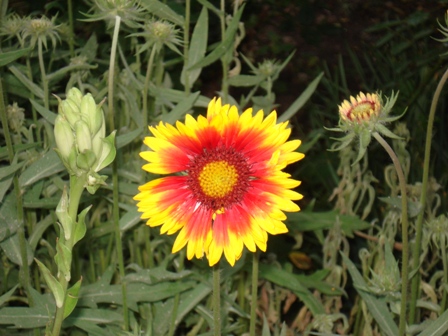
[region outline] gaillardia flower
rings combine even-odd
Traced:
[[[301,144],[300,140],[287,141],[291,131],[287,127],[287,122],[277,124],[276,111],[264,118],[262,110],[253,115],[249,108],[240,115],[235,106],[221,105],[221,100],[213,99],[208,106],[207,117],[200,116],[196,119],[187,114],[184,123],[177,121],[175,126],[161,122],[155,127],[148,127],[153,135],[143,141],[151,150],[139,154],[150,163],[143,166],[144,170],[157,174],[179,174],[153,180],[139,187],[140,193],[135,196],[139,210],[149,226],[161,226],[161,233],[173,234],[179,231],[172,250],[173,254],[187,245],[187,259],[200,258],[205,254],[211,267],[220,260],[223,254],[232,266],[241,257],[244,246],[250,251],[266,250],[268,232],[273,235],[288,232],[287,228],[282,221],[286,219],[284,211],[292,212],[301,210],[292,200],[300,200],[302,195],[290,189],[300,186],[300,181],[292,180],[289,174],[282,171],[286,166],[303,158],[305,154],[294,152]]]
[[[348,146],[355,138],[359,137],[359,149],[357,158],[355,163],[362,158],[371,140],[371,136],[375,131],[391,138],[399,139],[399,137],[389,130],[384,124],[392,122],[400,118],[403,115],[390,117],[389,114],[396,101],[398,94],[392,93],[390,98],[386,98],[385,104],[380,94],[374,93],[363,94],[361,91],[356,98],[351,95],[350,101],[344,100],[339,107],[339,112],[340,120],[337,128],[329,128],[328,130],[348,133],[343,137],[334,139],[341,142],[334,150],[340,150]]]

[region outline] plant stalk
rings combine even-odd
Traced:
[[[409,270],[408,269],[409,252],[408,233],[408,208],[407,204],[406,181],[401,165],[397,156],[394,151],[379,133],[373,132],[374,137],[387,152],[392,160],[398,176],[401,193],[402,221],[402,261],[401,278],[402,282],[401,295],[401,306],[399,324],[399,336],[405,336],[406,329],[407,291],[407,287]]]
[[[258,293],[257,294],[258,286],[258,274],[259,254],[257,250],[253,255],[252,279],[251,295],[251,299],[250,322],[250,328],[249,330],[250,336],[255,336],[256,320],[256,313]]]
[[[123,252],[119,223],[118,176],[118,164],[116,158],[112,163],[113,202],[113,214],[112,212],[114,226],[116,254],[117,254],[119,272],[121,285],[122,289],[123,303],[124,329],[125,331],[129,330],[129,316],[127,302],[127,294],[126,283],[123,281],[125,276]],[[121,20],[120,16],[116,15],[115,20],[115,24],[112,39],[111,53],[109,67],[108,90],[108,100],[109,124],[110,130],[115,130],[114,109],[114,75],[115,63]]]
[[[220,270],[219,263],[214,266],[213,267],[213,310],[214,324],[214,328],[213,335],[216,336],[221,336],[221,318],[220,289]]]
[[[416,236],[413,251],[413,257],[412,270],[416,270],[419,266],[419,256],[421,252],[422,231],[423,225],[423,218],[425,213],[427,190],[429,175],[429,170],[430,156],[432,137],[433,126],[437,104],[443,87],[448,79],[448,68],[441,78],[439,82],[433,97],[428,118],[423,169],[422,184],[420,202],[421,209],[422,209],[418,215],[416,223]],[[412,324],[415,322],[416,314],[416,303],[419,295],[420,277],[418,271],[412,280],[411,289],[410,311],[409,316],[409,323]]]

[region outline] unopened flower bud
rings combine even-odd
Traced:
[[[67,160],[69,156],[73,146],[74,142],[74,137],[73,132],[68,121],[62,116],[58,115],[56,118],[54,131],[56,143],[60,154],[64,160]]]
[[[80,116],[78,107],[73,103],[73,101],[66,99],[68,100],[64,100],[60,103],[60,107],[59,111],[72,126],[74,126],[79,119],[80,121]]]
[[[74,87],[75,88],[71,88],[67,93],[67,99],[71,99],[73,102],[79,106],[81,105],[81,101],[83,97],[83,96],[80,90]]]
[[[101,108],[99,110],[90,92],[82,97],[80,109],[82,115],[85,116],[88,121],[91,136],[94,136],[98,131],[104,122],[104,120]]]
[[[97,172],[99,171],[110,164],[114,159],[116,154],[115,143],[115,133],[117,132],[113,131],[107,138],[102,139],[101,138],[102,142],[101,152],[99,156],[96,152],[97,157],[96,166],[94,167],[94,171]]]
[[[78,149],[79,153],[82,153],[87,150],[91,150],[92,148],[92,140],[90,134],[89,128],[86,122],[82,120],[78,120],[75,125],[76,143],[77,141]]]

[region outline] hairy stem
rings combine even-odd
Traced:
[[[256,316],[257,300],[258,296],[257,292],[258,288],[258,268],[259,256],[258,252],[254,252],[253,255],[252,279],[251,295],[251,299],[250,322],[250,336],[255,336],[256,320]]]
[[[219,262],[217,265],[213,266],[213,310],[214,324],[214,328],[213,335],[216,336],[221,336],[221,318],[220,289],[220,271]]]
[[[440,80],[433,97],[428,118],[426,137],[424,161],[423,166],[422,187],[422,191],[420,199],[421,210],[417,217],[416,226],[416,234],[415,243],[413,249],[413,257],[412,270],[416,270],[419,266],[419,256],[421,252],[422,231],[423,225],[423,218],[425,213],[427,190],[429,175],[430,151],[431,151],[432,133],[436,109],[442,89],[448,78],[448,69],[447,69]],[[416,305],[419,294],[420,278],[419,274],[417,271],[412,280],[411,291],[409,322],[411,324],[415,322],[416,316]]]
[[[398,176],[401,193],[402,218],[402,262],[401,277],[402,281],[401,296],[401,307],[399,325],[399,336],[405,336],[406,322],[407,298],[407,287],[409,270],[408,269],[409,252],[408,233],[408,217],[406,185],[405,176],[398,158],[394,151],[379,133],[375,132],[372,134],[389,155],[392,160]]]

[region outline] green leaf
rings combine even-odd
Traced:
[[[316,299],[313,295],[306,287],[302,285],[297,277],[293,274],[272,265],[260,264],[259,267],[260,271],[259,273],[261,278],[263,278],[271,282],[281,286],[289,289],[294,292],[295,295],[303,301],[305,305],[309,308],[313,315],[321,314],[325,314],[325,310],[321,302]]]
[[[361,220],[358,216],[348,215],[342,215],[337,212],[338,211],[314,212],[306,210],[300,212],[287,214],[288,227],[291,229],[303,232],[308,231],[313,231],[333,228],[336,222],[339,221],[342,230],[346,236],[353,237],[353,231],[363,230],[368,228],[371,226],[368,222]]]
[[[72,313],[64,322],[64,327],[68,327],[74,325],[79,327],[85,324],[91,323],[94,324],[99,324],[122,323],[123,315],[113,311],[110,309],[98,309],[80,308],[76,308]]]
[[[71,270],[72,253],[70,249],[64,244],[61,241],[61,239],[58,239],[56,245],[56,250],[57,252],[54,258],[56,264],[58,268],[58,277],[61,273],[67,281],[67,282],[71,280],[71,275],[70,268]]]
[[[20,82],[30,91],[36,96],[42,99],[43,99],[44,95],[43,91],[41,88],[31,81],[29,79],[26,75],[21,72],[18,68],[14,66],[10,66],[9,69]]]
[[[116,138],[116,145],[117,149],[121,148],[132,142],[135,139],[142,133],[142,128],[139,128],[127,133],[120,135],[119,134]]]
[[[278,119],[278,122],[283,122],[290,119],[293,116],[298,112],[309,99],[316,89],[324,73],[322,72],[312,81],[302,93],[291,105]]]
[[[57,307],[61,308],[63,304],[64,300],[64,291],[61,284],[58,281],[51,273],[48,269],[43,263],[36,259],[35,260],[44,278],[55,299],[56,305]]]
[[[137,211],[139,210],[135,206],[133,209],[129,211],[120,218],[119,223],[120,231],[123,233],[128,230],[131,229],[141,221],[141,213]]]
[[[264,79],[265,81],[265,76],[259,75],[237,75],[229,78],[229,85],[236,87],[250,87],[259,85]]]
[[[423,332],[417,335],[419,336],[441,336],[445,335],[445,334],[448,329],[448,310],[446,310],[443,314],[438,317],[435,321],[431,321],[429,325],[425,328]]]
[[[355,287],[356,287],[359,294],[367,306],[369,311],[379,326],[382,332],[382,335],[394,336],[398,335],[398,328],[393,319],[392,313],[389,310],[386,302],[384,298],[380,298],[373,295],[358,288],[367,288],[367,285],[362,276],[350,259],[345,255],[341,253],[343,259],[352,278]]]
[[[397,209],[401,212],[402,208],[402,198],[398,196],[394,197],[378,197],[379,200],[388,204]],[[415,217],[419,214],[422,209],[420,202],[413,202],[408,199],[407,202],[408,214],[410,218],[414,218]]]
[[[1,180],[13,174],[22,167],[25,163],[25,161],[18,163],[14,163],[8,166],[0,168],[0,180]]]
[[[0,247],[11,262],[15,263],[17,265],[22,266],[23,264],[22,255],[21,255],[19,238],[17,234],[14,234],[0,243]],[[25,239],[25,244],[27,252],[28,264],[29,266],[32,263],[34,254],[28,242]]]
[[[1,306],[7,302],[15,291],[17,289],[18,285],[15,286],[7,292],[1,296],[0,297],[0,306]]]
[[[27,307],[8,307],[0,309],[0,325],[12,325],[17,328],[23,328],[27,329],[44,327],[50,322],[52,318],[49,307],[38,306],[38,307],[29,308]]]
[[[20,49],[12,51],[0,53],[0,67],[4,66],[12,62],[21,57],[26,55],[30,52],[31,48],[23,48],[25,49]]]
[[[177,326],[181,322],[186,315],[197,307],[200,302],[206,297],[211,294],[212,290],[211,286],[209,286],[203,283],[198,283],[193,289],[183,292],[180,296],[179,304],[176,318],[175,323]]]
[[[52,81],[58,80],[62,78],[68,73],[70,72],[83,71],[94,69],[95,69],[99,66],[96,65],[84,64],[71,64],[60,68],[54,72],[47,75],[47,79],[49,82]]]
[[[0,226],[0,242],[7,238],[12,236],[19,228],[21,224],[17,218],[17,213],[16,198],[14,193],[10,193],[3,202],[0,207],[0,223],[2,223]]]
[[[219,18],[221,14],[221,10],[216,7],[208,1],[206,0],[198,0],[199,3],[209,10],[210,10],[215,13]]]
[[[232,19],[226,30],[225,35],[223,41],[219,43],[217,47],[211,52],[188,69],[188,70],[192,70],[205,67],[216,61],[222,57],[232,46],[234,42],[234,38],[239,26],[240,19],[245,6],[244,3]]]
[[[185,93],[186,92],[172,89],[160,88],[155,88],[153,94],[156,98],[158,104],[166,104],[166,102],[179,103],[185,99]],[[195,103],[194,107],[200,107],[207,108],[210,101],[210,98],[204,96],[200,96]]]
[[[53,112],[36,102],[35,100],[31,99],[30,100],[30,101],[33,106],[36,110],[40,114],[52,125],[54,125],[57,114]]]
[[[207,48],[208,32],[208,11],[206,7],[203,7],[200,14],[197,22],[193,31],[188,52],[188,62],[184,66],[182,70],[180,81],[185,87],[186,81],[186,76],[188,76],[188,83],[191,88],[194,83],[198,78],[202,70],[201,68],[196,69],[192,70],[186,70],[194,64],[204,57]]]
[[[81,287],[82,279],[81,277],[81,279],[77,281],[74,285],[67,290],[66,301],[65,300],[64,313],[64,319],[68,317],[73,311],[77,304],[79,297],[79,292]]]
[[[178,272],[170,272],[163,267],[159,266],[154,268],[148,269],[141,269],[134,273],[129,274],[125,276],[125,281],[128,283],[135,282],[139,282],[143,283],[152,284],[158,283],[164,281],[175,281],[180,280],[192,274],[192,272],[187,270],[182,271]]]
[[[54,223],[54,219],[53,214],[50,214],[36,224],[34,225],[33,230],[28,240],[32,250],[35,251],[38,244],[41,239],[43,234],[47,229],[50,226]]]
[[[81,212],[78,216],[78,220],[75,225],[74,240],[73,245],[74,245],[85,236],[86,232],[85,216],[92,206],[93,205],[90,205]]]
[[[141,0],[141,4],[152,14],[162,19],[165,19],[174,23],[181,27],[185,26],[184,25],[184,18],[180,15],[175,12],[167,5],[157,0]]]
[[[51,150],[46,153],[39,159],[33,163],[20,175],[19,180],[19,184],[21,188],[26,187],[46,177],[51,176],[60,172],[64,170],[65,168],[55,151]]]
[[[198,98],[200,94],[199,90],[198,92],[193,93],[191,94],[182,101],[178,103],[174,109],[167,114],[161,116],[162,121],[167,122],[165,123],[173,124],[178,120],[185,116],[186,113],[190,110],[191,110],[194,105],[195,102]]]

